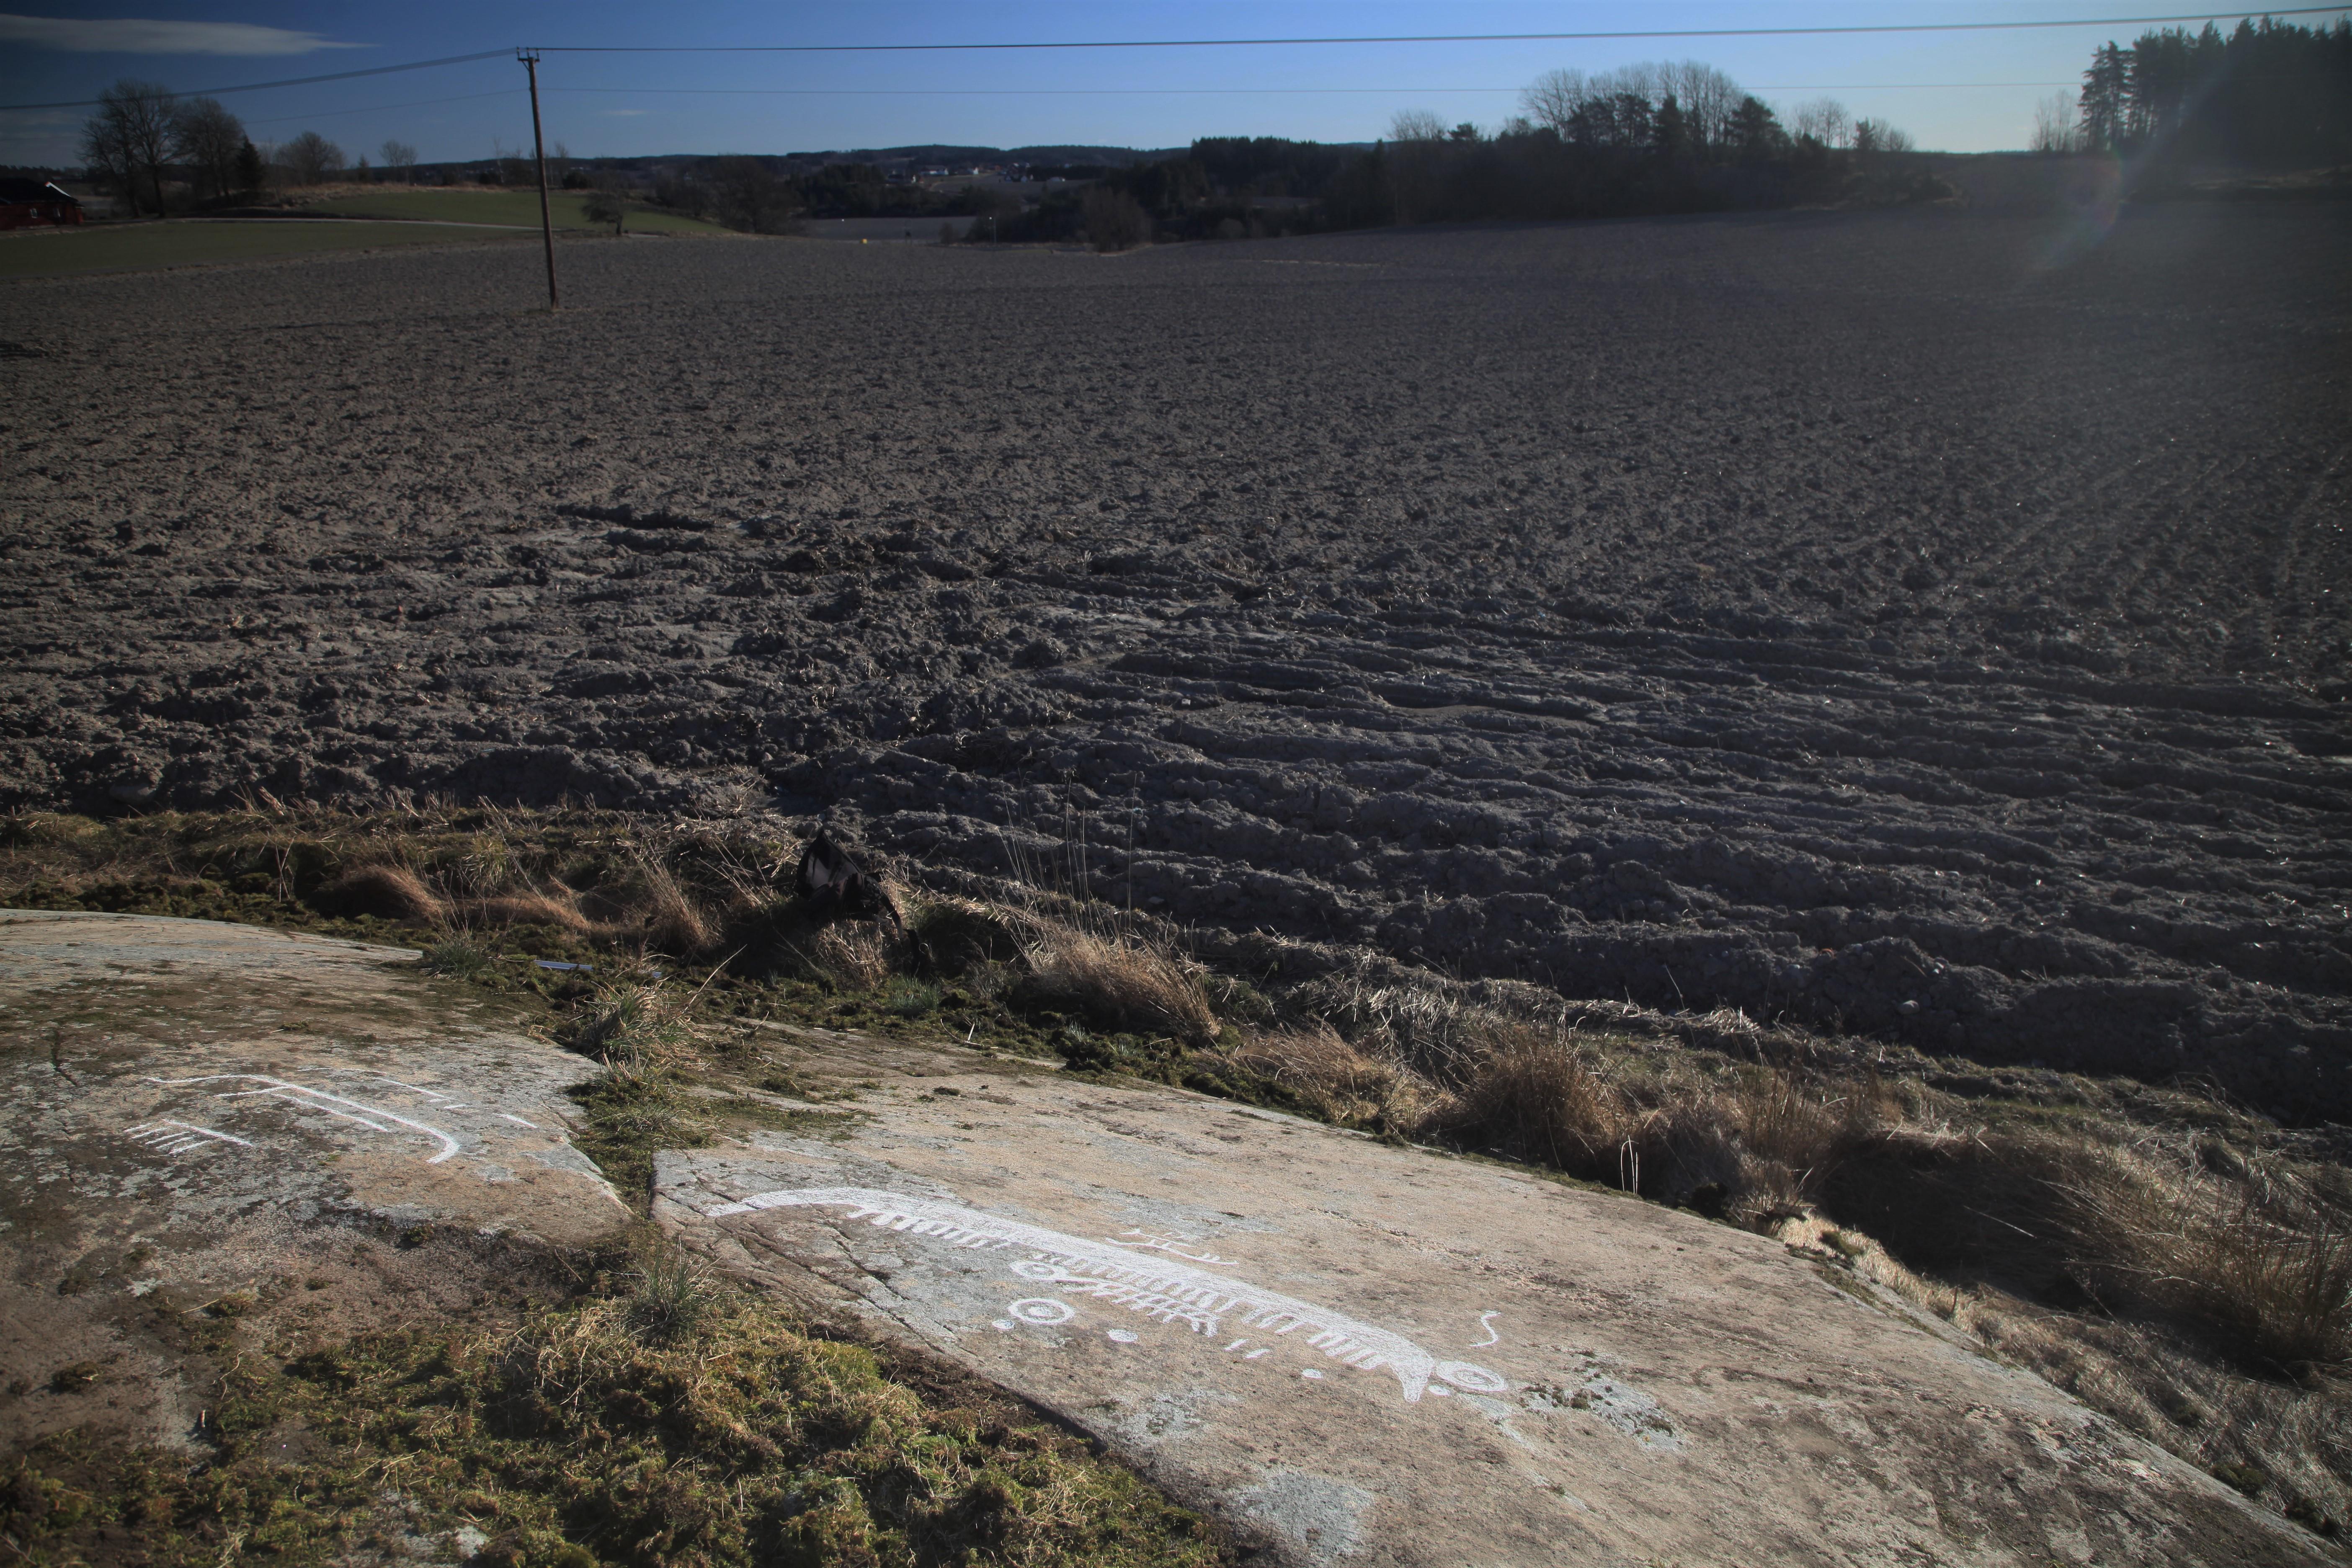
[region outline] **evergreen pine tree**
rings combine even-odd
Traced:
[[[1654,148],[1663,156],[1671,161],[1679,161],[1689,150],[1689,130],[1686,119],[1674,93],[1664,95],[1658,108],[1652,128]]]
[[[2091,68],[2084,73],[2081,101],[2082,129],[2085,146],[2092,151],[2111,152],[2118,150],[2123,138],[2128,86],[2128,68],[2126,54],[2113,42],[2102,46],[2095,51]]]

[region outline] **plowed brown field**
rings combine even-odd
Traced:
[[[1365,944],[1444,968],[1669,1007],[1727,1005],[1994,1061],[2213,1079],[2285,1114],[2352,1120],[2352,733],[2344,722],[2352,620],[2352,205],[2133,210],[2101,239],[2050,220],[1936,214],[1679,220],[1172,247],[1125,257],[765,241],[570,243],[564,312],[535,313],[536,255],[462,248],[0,287],[6,474],[0,507],[0,799],[21,805],[214,805],[248,793],[362,803],[408,792],[683,809],[829,812],[928,868],[992,870],[1086,830],[1094,890],[1181,920]]]

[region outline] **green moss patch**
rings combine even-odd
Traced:
[[[170,1565],[260,1560],[298,1565],[401,1549],[492,1564],[683,1568],[732,1564],[1205,1564],[1223,1559],[1211,1528],[1070,1436],[1036,1422],[977,1384],[917,1391],[863,1346],[816,1336],[775,1305],[729,1293],[695,1316],[691,1333],[652,1332],[629,1295],[608,1295],[532,1311],[495,1328],[386,1334],[289,1359],[242,1355],[224,1373],[201,1454],[103,1449],[69,1434],[37,1444],[0,1475],[0,1511],[16,1561],[37,1564],[131,1563]]]

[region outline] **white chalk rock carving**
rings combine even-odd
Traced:
[[[1126,1241],[1112,1237],[1102,1238],[1107,1245],[1119,1247],[1165,1252],[1192,1263],[1221,1267],[1233,1267],[1235,1260],[1223,1258],[1212,1253],[1186,1251],[1181,1242],[1196,1238],[1162,1237],[1130,1227],[1123,1235],[1144,1238],[1137,1241]]]
[[[134,1142],[167,1154],[176,1154],[216,1142],[251,1148],[249,1141],[224,1131],[168,1119],[163,1119],[137,1124],[124,1130],[124,1135]]]
[[[456,1155],[461,1147],[456,1138],[441,1129],[379,1107],[321,1089],[260,1074],[215,1074],[178,1079],[149,1078],[147,1081],[172,1088],[225,1082],[260,1083],[264,1088],[235,1091],[216,1090],[212,1097],[222,1100],[261,1097],[275,1098],[319,1110],[379,1132],[393,1132],[386,1121],[438,1142],[440,1150],[424,1163],[436,1165]]]
[[[1397,1378],[1405,1402],[1419,1402],[1433,1377],[1481,1394],[1506,1389],[1507,1381],[1483,1367],[1437,1359],[1402,1336],[1224,1274],[1214,1274],[1162,1253],[1130,1250],[1114,1242],[1092,1241],[949,1203],[866,1188],[824,1187],[769,1192],[703,1211],[712,1218],[785,1207],[840,1207],[879,1228],[932,1237],[959,1247],[1020,1249],[1028,1255],[1008,1266],[1024,1279],[1051,1284],[1063,1295],[1085,1296],[1211,1335],[1228,1316],[1277,1337],[1304,1330],[1308,1344],[1345,1364],[1365,1371],[1385,1368]],[[1044,1299],[1014,1303],[1013,1314],[1033,1322],[1021,1310]]]

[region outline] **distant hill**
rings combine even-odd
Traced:
[[[1057,167],[1133,167],[1194,156],[1195,146],[1147,149],[1082,144],[1043,144],[1008,148],[944,144],[918,144],[887,148],[806,151],[751,155],[787,174],[805,174],[827,165],[854,163],[876,166],[899,174],[923,167],[1013,164]],[[574,165],[647,173],[702,167],[719,155],[705,152],[573,159]],[[496,164],[496,159],[421,163],[415,167],[451,178],[467,179]],[[1346,153],[1368,150],[1373,143],[1322,143],[1326,150]],[[1215,139],[1244,146],[1252,144],[1245,139]],[[1277,139],[1262,139],[1265,144],[1273,145]]]
[[[1287,168],[1302,151],[1321,161],[1368,150],[1374,144],[1290,142],[1277,138],[1211,138],[1189,146],[1149,149],[1084,144],[1037,144],[1010,148],[933,143],[882,148],[811,151],[748,155],[786,178],[806,178],[832,166],[863,164],[900,179],[924,168],[1014,164],[1061,172],[1136,168],[1202,156],[1204,148],[1213,149],[1212,176],[1221,184],[1243,182],[1276,165]],[[631,172],[642,177],[699,174],[725,153],[675,153],[572,159],[575,167]],[[499,159],[418,163],[413,172],[449,182],[469,182],[499,167]],[[530,184],[524,159],[513,158],[505,177],[511,183]],[[1331,172],[1325,166],[1288,194],[1311,194]]]
[[[1150,163],[1184,155],[1186,148],[1149,150],[1088,145],[1041,145],[1003,149],[988,147],[929,144],[878,149],[793,153],[785,156],[799,160],[889,163],[942,164],[1005,163],[1123,166]]]

